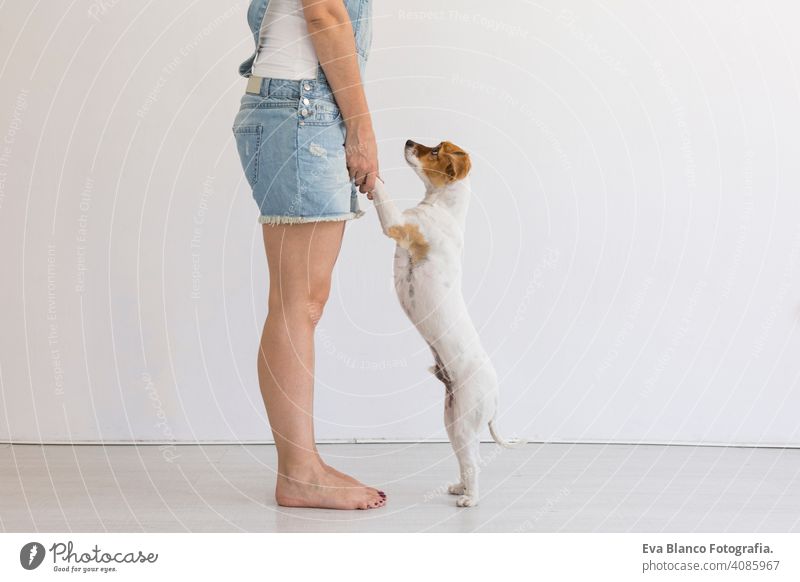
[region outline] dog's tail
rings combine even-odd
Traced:
[[[520,438],[511,439],[510,441],[503,439],[497,432],[495,428],[494,423],[495,419],[491,419],[488,423],[489,430],[492,437],[495,442],[500,445],[506,448],[515,448],[520,447],[527,444],[527,440]]]

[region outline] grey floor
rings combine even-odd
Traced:
[[[159,446],[0,445],[0,531],[39,531],[182,532],[186,531],[331,532],[559,532],[682,531],[775,532],[800,531],[800,450],[632,445],[533,444],[511,451],[489,444],[483,445],[482,500],[477,508],[459,509],[443,487],[455,476],[456,464],[448,444],[342,444],[320,446],[328,463],[388,492],[389,504],[383,509],[363,511],[332,511],[280,508],[272,498],[276,460],[274,447],[267,445]]]

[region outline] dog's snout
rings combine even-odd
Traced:
[[[405,146],[407,148],[412,148],[415,144],[415,142],[409,139],[409,140],[406,141]]]

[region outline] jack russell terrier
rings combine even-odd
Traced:
[[[405,146],[405,159],[424,183],[426,190],[423,200],[415,207],[399,212],[379,180],[371,193],[383,231],[397,243],[394,259],[394,282],[401,306],[431,349],[435,364],[429,369],[445,386],[444,416],[446,429],[459,463],[460,480],[448,488],[449,494],[458,495],[457,506],[462,507],[476,506],[479,499],[478,477],[479,467],[479,431],[487,424],[493,440],[504,447],[517,447],[527,443],[523,440],[506,441],[498,435],[495,425],[498,403],[498,381],[496,372],[470,318],[461,290],[461,256],[464,238],[465,221],[470,195],[469,173],[471,166],[469,154],[447,140],[432,148],[408,140]]]

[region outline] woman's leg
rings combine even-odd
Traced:
[[[278,473],[275,498],[280,505],[345,509],[362,509],[381,506],[386,500],[382,493],[328,467],[320,458],[315,445],[313,409],[314,369],[314,331],[329,294],[332,271],[340,250],[345,223],[335,221],[284,225],[263,225],[263,233],[270,278],[268,311],[258,355],[258,371],[260,386],[278,452]]]

